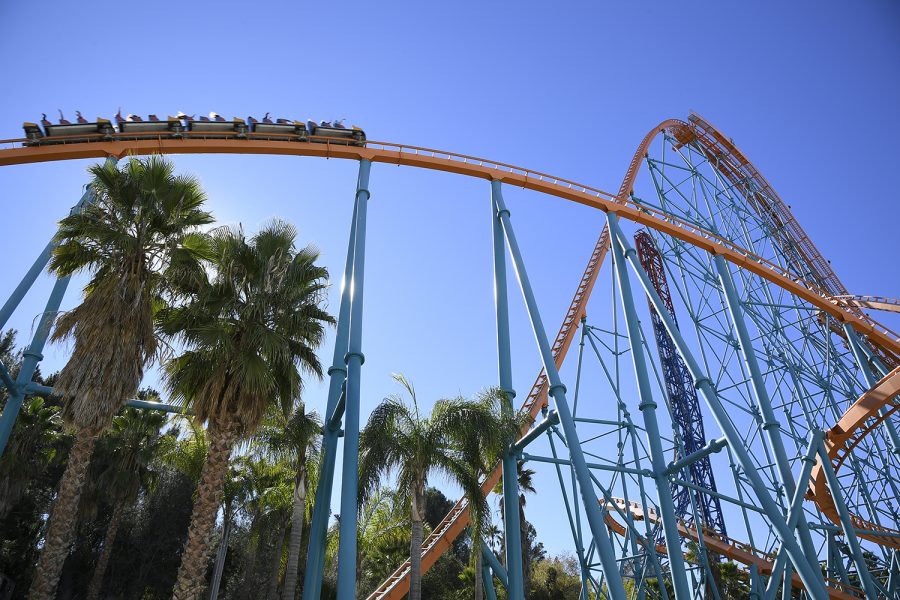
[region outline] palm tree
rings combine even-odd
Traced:
[[[174,166],[162,157],[152,156],[144,160],[128,159],[121,170],[113,163],[90,167],[96,201],[62,220],[55,239],[58,243],[49,265],[50,271],[60,278],[87,271],[91,275],[81,304],[58,318],[52,338],[56,341],[74,340],[72,353],[54,385],[62,400],[64,423],[77,433],[49,521],[44,546],[29,596],[33,600],[51,600],[73,539],[77,509],[96,440],[107,429],[119,408],[136,394],[145,368],[157,354],[157,340],[153,325],[154,312],[160,304],[164,286],[163,273],[192,261],[196,227],[212,222],[212,216],[201,208],[206,198],[195,178],[174,175]]]
[[[262,445],[273,455],[290,463],[296,473],[294,484],[290,537],[282,596],[283,600],[293,600],[295,596],[304,523],[306,518],[306,506],[308,481],[308,457],[318,454],[322,423],[316,412],[307,413],[302,402],[287,419],[282,412],[275,410],[269,423],[264,426],[261,438]]]
[[[163,461],[187,476],[195,485],[199,483],[206,460],[209,444],[204,428],[195,419],[190,416],[179,414],[173,422],[174,426],[169,432],[169,437],[172,442],[167,448],[162,457]],[[182,424],[186,426],[184,430],[180,429]]]
[[[425,487],[429,475],[435,472],[442,473],[461,485],[470,502],[470,512],[478,523],[487,510],[487,504],[480,486],[476,469],[471,468],[472,450],[483,446],[486,440],[496,433],[495,420],[483,403],[469,401],[461,398],[437,400],[430,415],[421,415],[413,385],[401,375],[393,375],[411,398],[411,405],[396,395],[386,398],[372,412],[360,438],[360,494],[362,500],[377,488],[382,476],[394,469],[398,470],[398,490],[409,499],[411,527],[410,556],[410,585],[409,600],[419,600],[421,596],[421,557],[423,534]]]
[[[113,510],[99,557],[88,589],[87,600],[96,600],[99,596],[113,546],[124,511],[138,496],[142,489],[152,490],[158,473],[153,467],[164,445],[164,439],[159,432],[166,420],[165,414],[144,409],[126,408],[113,419],[112,428],[100,439],[97,453],[106,458],[93,479],[98,493],[113,504]]]
[[[25,402],[18,417],[16,426],[10,438],[9,445],[0,460],[0,519],[4,518],[13,507],[26,493],[35,474],[43,472],[46,467],[55,461],[60,461],[64,453],[60,447],[65,437],[62,431],[62,422],[58,407],[46,404],[43,398],[35,397]]]
[[[318,252],[311,247],[295,249],[296,230],[290,225],[276,219],[248,240],[241,229],[219,228],[210,233],[210,270],[183,279],[178,290],[181,305],[160,311],[160,329],[189,348],[164,366],[172,395],[188,404],[199,421],[207,423],[209,450],[201,479],[174,593],[176,600],[196,599],[202,590],[210,539],[221,497],[232,447],[239,438],[253,435],[270,405],[275,404],[288,412],[301,391],[304,373],[320,377],[323,369],[315,351],[324,338],[325,325],[334,321],[322,308],[328,276],[326,268],[317,265]]]
[[[242,461],[247,469],[248,500],[245,507],[253,515],[249,530],[250,539],[248,562],[250,567],[245,574],[245,596],[276,600],[284,545],[292,504],[295,474],[292,464],[282,460],[273,460],[268,455],[260,458],[246,458]],[[260,592],[265,584],[267,590],[264,594]]]
[[[385,487],[377,487],[364,501],[360,506],[357,521],[357,597],[366,597],[372,589],[396,568],[396,563],[398,552],[404,556],[410,540],[410,528],[407,508],[408,502],[406,495]],[[336,572],[336,567],[339,544],[339,518],[329,529],[326,542],[326,572]]]

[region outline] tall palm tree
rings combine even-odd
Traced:
[[[426,481],[432,473],[442,473],[461,485],[470,502],[470,512],[478,521],[487,511],[487,504],[480,487],[476,470],[471,467],[472,456],[470,449],[479,447],[495,433],[495,421],[483,403],[469,401],[461,398],[437,400],[430,415],[421,415],[413,385],[401,375],[393,375],[409,396],[411,405],[398,395],[385,398],[371,414],[360,438],[360,489],[361,500],[377,489],[382,476],[395,469],[398,473],[398,489],[409,499],[411,527],[410,556],[410,585],[409,600],[421,600],[421,561]]]
[[[94,477],[95,488],[105,501],[112,503],[113,509],[107,531],[86,596],[87,600],[96,600],[99,596],[111,553],[125,509],[134,502],[141,490],[153,490],[158,472],[153,468],[164,445],[164,439],[159,430],[167,422],[164,414],[144,409],[126,408],[114,418],[110,430],[99,440],[97,452],[105,459]]]
[[[209,270],[183,279],[179,290],[180,305],[160,311],[160,330],[184,344],[187,350],[166,364],[165,371],[172,395],[189,405],[198,421],[207,423],[209,450],[200,483],[174,593],[176,600],[197,599],[203,587],[210,537],[222,495],[232,447],[239,438],[253,435],[270,405],[277,404],[287,413],[300,394],[305,373],[320,377],[323,371],[316,352],[324,337],[325,325],[334,322],[322,307],[328,278],[327,269],[316,264],[319,254],[313,247],[295,248],[295,227],[276,219],[248,240],[241,229],[219,228],[210,233]]]
[[[145,368],[157,354],[157,340],[153,325],[154,312],[160,304],[164,287],[163,273],[193,261],[197,227],[210,223],[213,217],[201,208],[206,198],[195,178],[175,175],[173,165],[162,157],[152,156],[144,160],[128,159],[121,169],[111,162],[89,168],[96,201],[62,220],[55,239],[58,243],[50,262],[49,269],[60,278],[87,271],[90,275],[81,304],[59,316],[52,338],[56,341],[73,340],[73,351],[55,383],[55,391],[62,397],[64,422],[77,434],[49,521],[44,546],[29,596],[33,600],[51,600],[74,535],[75,516],[97,437],[107,429],[119,408],[136,394]]]
[[[307,413],[302,402],[287,419],[282,412],[276,410],[268,423],[264,426],[261,438],[262,445],[273,455],[290,463],[296,473],[294,484],[292,513],[289,546],[282,596],[283,600],[294,600],[297,582],[303,529],[306,516],[306,506],[308,482],[308,458],[317,454],[319,450],[322,424],[317,412]]]

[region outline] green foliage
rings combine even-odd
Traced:
[[[322,308],[328,279],[328,270],[316,264],[318,252],[310,246],[298,250],[295,246],[296,229],[286,222],[273,220],[249,240],[240,229],[221,227],[212,231],[209,237],[209,269],[176,280],[175,290],[178,304],[159,311],[158,322],[161,331],[184,344],[188,349],[165,365],[169,388],[175,397],[188,402],[199,421],[235,425],[245,435],[251,435],[259,425],[271,404],[277,404],[287,415],[302,391],[303,373],[321,376],[322,366],[315,352],[322,341],[326,325],[334,321]]]
[[[156,154],[145,159],[130,158],[120,167],[110,161],[90,168],[95,201],[61,220],[49,269],[59,277],[85,272],[91,274],[81,304],[58,317],[52,338],[57,341],[74,339],[73,350],[54,387],[63,400],[63,417],[70,425],[93,434],[103,432],[119,407],[136,393],[146,365],[157,356],[158,342],[153,325],[153,315],[165,295],[169,276],[182,271],[184,265],[196,265],[197,228],[212,222],[212,216],[201,208],[206,198],[196,179],[174,174],[174,164]]]
[[[578,600],[581,589],[580,569],[576,558],[570,554],[562,554],[562,555],[537,562],[533,567],[531,588],[526,597],[533,600]]]

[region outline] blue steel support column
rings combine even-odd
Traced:
[[[499,579],[501,584],[508,589],[508,575],[506,571],[492,551],[482,542],[481,548],[484,564],[484,566],[489,567],[495,576]]]
[[[803,465],[799,479],[799,484],[794,491],[788,513],[788,527],[793,530],[803,517],[803,507],[804,493],[806,489],[815,463],[819,445],[824,437],[824,432],[820,430],[814,430],[807,451],[802,459]],[[764,597],[769,600],[774,598],[782,572],[784,573],[784,583],[783,590],[791,591],[791,567],[786,564],[785,553],[778,551],[774,566],[770,574],[770,580],[766,587]]]
[[[828,486],[838,512],[845,539],[850,548],[857,571],[867,598],[874,599],[879,597],[877,591],[867,567],[856,533],[855,527],[849,515],[843,496],[838,479],[832,468],[832,462],[821,439],[817,449],[822,463]]]
[[[773,452],[782,484],[785,489],[787,498],[794,498],[796,485],[781,435],[780,425],[772,409],[770,397],[766,388],[743,314],[743,309],[732,277],[724,257],[714,256],[713,261],[723,288],[730,316],[737,336],[742,357],[750,375],[754,395],[763,418],[763,429]],[[805,517],[801,512],[798,523],[799,538],[804,552],[812,569],[818,569],[817,553],[811,537]]]
[[[70,279],[66,277],[56,281],[31,343],[24,353],[24,358],[15,382],[15,389],[11,390],[9,398],[0,417],[0,458],[4,452],[27,391],[26,387],[30,382],[39,362],[43,359],[42,351]],[[4,305],[0,310],[0,328],[4,327],[8,319],[32,285],[48,261],[56,244],[51,240]],[[70,214],[76,213],[94,198],[93,190],[88,186],[77,204],[70,210]],[[109,156],[105,162],[115,164],[117,159]]]
[[[349,350],[345,358],[347,369],[341,497],[340,509],[341,513],[338,563],[337,600],[354,600],[356,592],[358,460],[359,440],[360,386],[361,369],[364,359],[362,352],[362,326],[367,203],[370,196],[368,185],[371,162],[363,158],[360,162],[360,169],[357,193],[357,225],[352,278],[350,282],[352,296],[349,339]]]
[[[726,410],[721,403],[709,377],[705,374],[666,310],[665,306],[636,257],[636,253],[622,230],[614,213],[610,213],[609,223],[611,230],[620,243],[633,270],[637,274],[646,293],[663,320],[667,330],[703,396],[728,442],[731,451],[738,461],[765,514],[812,598],[825,599],[827,595],[821,572],[812,568],[788,526],[782,512],[767,491],[765,484],[758,472],[758,467],[745,447]]]
[[[56,281],[31,342],[24,353],[24,358],[15,383],[16,391],[9,396],[0,419],[0,456],[2,456],[9,439],[13,426],[20,410],[26,393],[26,385],[30,382],[39,362],[43,357],[42,352],[50,331],[53,322],[57,314],[70,279],[64,276]]]
[[[483,564],[481,576],[483,580],[485,596],[488,600],[497,600],[496,591],[494,587],[493,578],[491,570],[488,566],[484,565]]]
[[[340,423],[339,419],[333,427],[329,422],[341,396],[346,374],[344,357],[348,351],[353,268],[356,243],[357,218],[359,199],[358,185],[352,216],[346,261],[341,286],[341,295],[332,365],[328,370],[330,379],[323,434],[319,481],[317,486],[313,514],[311,520],[306,568],[304,576],[303,600],[316,600],[320,599],[325,556],[324,552],[328,523],[331,512],[331,500]]]
[[[500,388],[506,393],[505,403],[512,413],[516,412],[511,403],[516,394],[513,389],[509,329],[506,266],[502,223],[495,207],[502,202],[501,182],[494,179],[491,183],[491,210],[493,239],[494,289],[496,310],[499,375]],[[503,456],[502,467],[505,549],[509,582],[508,587],[508,597],[512,600],[524,600],[524,582],[518,490],[517,463],[514,447],[509,447]]]
[[[656,411],[657,405],[653,397],[646,361],[641,341],[642,335],[623,253],[621,246],[613,240],[612,245],[614,266],[619,284],[619,293],[622,303],[631,349],[631,354],[637,383],[640,402],[639,408],[643,416],[651,457],[653,478],[656,485],[659,504],[662,516],[666,547],[676,600],[687,600],[691,599],[681,547],[671,485],[666,474],[667,464],[661,442],[661,438]],[[616,217],[614,213],[607,213],[611,228]],[[668,314],[667,308],[661,309]]]
[[[24,276],[19,284],[8,299],[0,309],[0,329],[4,328],[9,318],[18,306],[25,295],[34,283],[49,261],[51,255],[57,244],[55,241],[51,240],[44,249]],[[82,207],[92,199],[93,195],[89,187],[84,193],[80,200],[72,210],[73,213]]]
[[[545,330],[510,219],[510,215],[501,197],[496,198],[497,209],[526,305],[549,384],[549,394],[554,400],[570,453],[585,511],[608,588],[608,597],[612,600],[626,600],[626,594],[611,540],[607,531],[592,480],[583,453],[565,393],[565,388],[560,379]]]

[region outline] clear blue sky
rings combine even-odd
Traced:
[[[0,48],[6,85],[0,100],[0,138],[18,137],[22,120],[38,121],[41,112],[111,117],[121,105],[124,113],[207,113],[347,120],[365,127],[370,138],[450,150],[529,167],[616,191],[638,140],[657,122],[696,110],[732,136],[779,192],[852,292],[900,296],[896,259],[898,146],[894,129],[900,101],[900,6],[893,2],[629,3],[339,2],[125,4],[90,0],[77,3],[0,3]],[[389,373],[400,370],[415,382],[422,400],[473,392],[496,381],[487,183],[443,174],[375,164],[372,172],[364,335],[363,418],[382,397],[396,390]],[[274,215],[296,222],[303,240],[317,244],[337,283],[342,268],[355,178],[354,163],[280,157],[176,156],[178,167],[201,177],[217,218],[252,229]],[[509,190],[507,198],[548,328],[554,334],[603,222],[600,213],[528,192]],[[4,207],[0,248],[6,258],[0,298],[4,298],[54,231],[54,224],[78,198],[89,161],[0,168],[0,195]],[[529,502],[529,515],[552,552],[570,548],[568,534],[559,522],[558,493],[550,470],[538,478],[539,494]],[[537,372],[537,357],[518,297],[512,293],[515,386],[523,397]],[[13,320],[25,339],[45,299],[49,280],[44,280]],[[50,348],[45,373],[60,367],[66,348]],[[324,407],[323,386],[311,384],[306,399],[313,407]],[[74,287],[66,306],[78,301]],[[335,284],[330,306],[338,306]]]

